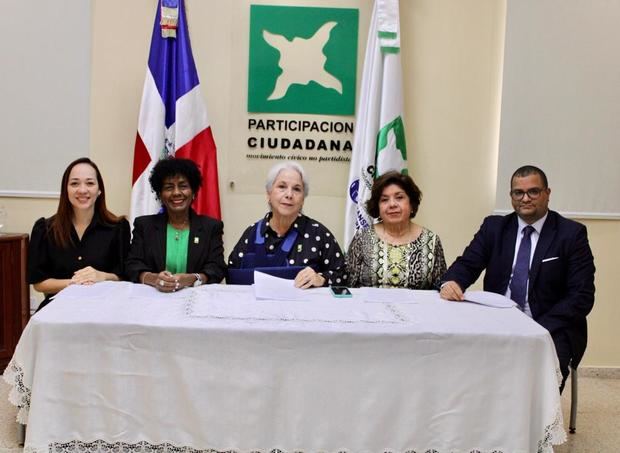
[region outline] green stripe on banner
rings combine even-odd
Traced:
[[[387,46],[381,46],[381,51],[384,53],[392,54],[396,54],[399,53],[400,49],[399,47]]]
[[[378,37],[380,38],[391,39],[395,39],[397,38],[397,34],[396,32],[380,31],[378,33]]]

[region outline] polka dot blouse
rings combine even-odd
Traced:
[[[300,214],[291,227],[298,230],[298,234],[296,240],[287,258],[290,266],[311,266],[318,272],[322,273],[326,280],[326,285],[346,285],[345,260],[344,255],[333,234],[322,224],[304,215]],[[228,268],[240,268],[243,257],[246,252],[252,231],[254,225],[250,225],[244,232],[231,253],[228,260]],[[269,223],[272,214],[268,213],[264,219],[262,234],[265,238],[266,253],[270,254],[279,248],[286,235],[280,236],[270,227]]]

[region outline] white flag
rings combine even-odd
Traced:
[[[366,210],[365,203],[370,197],[371,188],[374,178],[390,170],[407,172],[407,158],[403,117],[402,75],[400,53],[399,0],[376,0],[374,6],[368,38],[363,72],[361,92],[359,96],[352,156],[350,167],[348,192],[345,216],[345,245],[347,249],[357,229],[370,227],[372,221]]]

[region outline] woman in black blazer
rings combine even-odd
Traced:
[[[191,208],[191,204],[202,183],[202,175],[193,160],[170,158],[161,160],[154,166],[149,180],[152,188],[163,207],[163,213],[139,217],[134,222],[133,238],[126,264],[126,272],[129,280],[152,286],[163,292],[173,292],[186,287],[210,283],[218,283],[225,277],[226,269],[223,257],[223,222],[197,214]]]

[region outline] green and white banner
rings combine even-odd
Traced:
[[[376,0],[373,11],[366,50],[361,91],[359,98],[352,155],[349,174],[349,182],[345,217],[345,247],[348,247],[357,229],[370,227],[372,221],[367,212],[365,204],[370,197],[371,187],[375,178],[390,170],[407,173],[407,156],[403,118],[402,72],[400,54],[399,0]]]
[[[248,112],[297,113],[332,115],[354,115],[355,104],[358,26],[358,9],[252,5],[250,13],[250,34],[248,96]]]

